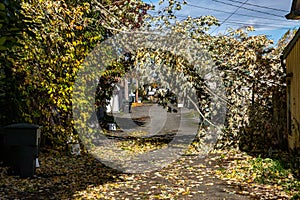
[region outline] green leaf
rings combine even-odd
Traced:
[[[0,3],[0,10],[4,11],[6,7],[5,6],[3,3]]]
[[[0,46],[4,45],[5,41],[6,43],[7,37],[4,37],[4,36],[0,38]]]

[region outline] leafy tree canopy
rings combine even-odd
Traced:
[[[82,68],[85,59],[98,43],[121,33],[144,34],[148,37],[161,37],[176,33],[189,41],[184,47],[196,45],[198,50],[190,52],[190,57],[199,59],[199,49],[204,53],[200,56],[202,60],[196,65],[192,63],[176,49],[142,47],[122,53],[129,53],[132,63],[128,63],[124,55],[110,63],[103,73],[103,84],[109,85],[127,72],[129,66],[139,66],[138,70],[144,77],[154,72],[160,71],[160,79],[164,80],[164,74],[176,72],[173,79],[185,78],[186,84],[181,87],[183,93],[188,94],[191,88],[195,88],[198,98],[199,113],[208,121],[213,111],[205,108],[213,107],[210,100],[214,96],[218,98],[219,102],[226,105],[227,111],[226,123],[222,135],[223,140],[222,144],[237,144],[241,136],[240,131],[242,127],[255,127],[255,122],[260,122],[260,126],[270,123],[272,102],[272,95],[279,92],[284,93],[284,72],[280,65],[280,53],[290,35],[289,32],[280,42],[278,47],[274,47],[273,41],[263,35],[249,36],[248,31],[254,31],[252,27],[230,29],[223,35],[211,35],[207,32],[213,27],[219,25],[218,20],[212,16],[189,17],[183,20],[177,20],[175,14],[177,10],[184,9],[185,1],[177,0],[161,0],[162,9],[151,16],[146,12],[154,7],[139,0],[130,1],[126,0],[117,1],[103,0],[84,1],[66,0],[32,0],[19,2],[13,1],[0,3],[0,14],[5,17],[0,22],[1,77],[0,75],[2,103],[5,112],[1,115],[2,125],[14,122],[29,122],[43,125],[46,138],[53,144],[64,144],[74,132],[72,114],[72,98],[74,82],[78,73]],[[209,66],[213,66],[219,71],[225,91],[224,97],[217,95],[208,87],[200,71],[209,71]],[[168,43],[178,43],[177,37],[168,37]],[[273,137],[270,130],[264,129],[265,133]],[[149,62],[154,62],[156,67],[151,69]],[[206,63],[207,58],[213,61],[213,65]],[[137,44],[142,41],[137,40],[132,43]],[[87,88],[82,88],[82,93],[86,92]],[[103,98],[110,95],[110,90]]]

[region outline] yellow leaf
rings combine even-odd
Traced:
[[[76,26],[77,31],[78,30],[82,30],[84,28],[81,26]]]

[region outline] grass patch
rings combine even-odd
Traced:
[[[285,169],[282,161],[269,158],[262,158],[261,156],[255,157],[250,156],[245,153],[239,153],[241,152],[230,155],[222,154],[220,157],[220,162],[227,163],[227,170],[220,169],[216,170],[216,173],[220,179],[228,181],[229,180],[234,180],[236,184],[242,185],[249,188],[266,187],[273,188],[282,192],[290,197],[294,195],[299,195],[300,181],[296,178],[291,169]]]

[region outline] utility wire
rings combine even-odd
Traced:
[[[238,7],[235,11],[230,14],[223,22],[221,22],[220,26],[215,28],[210,34],[214,33],[218,28],[222,26],[225,22],[233,16],[244,4],[248,2],[248,0],[247,0],[239,6]]]
[[[230,20],[230,21],[225,22],[222,24],[228,24],[232,26],[239,26],[237,27],[246,26],[250,26],[257,27],[262,26],[268,28],[278,28],[286,30],[290,30],[292,28],[287,27],[283,27],[278,24],[278,25],[277,27],[275,23],[274,25],[268,24],[257,24],[239,21]],[[187,16],[181,15],[177,15],[175,16],[182,20],[187,18],[189,16],[185,15]],[[154,17],[158,17],[160,15],[154,15]]]
[[[283,27],[281,26],[283,25],[277,24],[271,23],[273,24],[263,23],[257,24],[249,22],[241,21],[236,21],[232,20],[230,21],[228,23],[228,21],[223,24],[232,24],[241,25],[250,26],[248,25],[255,26],[262,26],[272,28],[280,28],[287,29],[287,30],[291,28]],[[184,20],[182,19],[186,19],[190,16],[186,15],[178,15],[177,13],[176,17],[179,19]],[[257,17],[258,18],[277,21],[279,20],[269,18]],[[151,16],[157,17],[160,15],[155,15],[155,14],[159,13],[155,11],[152,11],[154,15]],[[225,12],[230,14],[232,13],[230,12]],[[257,16],[253,16],[251,17],[255,17]],[[294,24],[290,24],[291,25],[295,25]],[[287,23],[288,26],[289,24]]]
[[[239,6],[229,4],[236,7],[238,7],[238,8],[234,13],[222,10],[210,8],[202,6],[194,5],[190,3],[188,3],[185,5],[192,7],[201,9],[205,10],[209,10],[217,12],[225,13],[230,15],[227,20],[235,14],[239,8],[239,7],[244,9],[243,5],[250,5],[259,7],[264,8],[273,9],[271,10],[286,11],[284,10],[274,8],[270,8],[262,6],[255,4],[248,3],[235,0],[227,0],[229,1],[241,3],[243,4]],[[276,24],[271,25],[269,24],[261,24],[247,23],[239,21],[231,21],[227,22],[226,19],[220,24],[232,24],[248,26],[248,25],[255,26],[263,26],[273,28],[291,29],[289,28],[280,26],[278,23],[276,27]],[[243,14],[240,13],[237,15],[242,16],[249,17],[267,20],[276,21],[285,21],[282,19],[283,20],[272,18],[262,17],[253,15]],[[183,19],[188,17],[189,16],[179,15],[177,13],[176,17]],[[224,3],[216,0],[212,0],[217,2]],[[216,28],[212,33],[217,29],[221,27],[216,27]],[[150,12],[154,12],[155,14],[155,10]],[[277,17],[280,15],[276,16]]]
[[[188,3],[186,5],[191,7],[198,8],[200,9],[213,11],[218,12],[229,14],[231,14],[231,12],[226,11],[217,9],[207,8],[209,7],[200,6]],[[240,14],[237,15],[242,16],[256,18],[268,20],[277,21],[281,19],[277,19],[264,17],[252,15],[238,13]],[[285,20],[280,20],[285,22],[287,21]]]
[[[213,0],[213,1],[227,5],[235,7],[238,7],[239,10],[240,8],[243,9],[255,12],[264,14],[269,15],[270,15],[282,18],[284,17],[283,15],[279,15],[267,12],[262,11],[249,8],[243,7],[241,7],[245,4],[240,5],[240,6],[229,3],[224,2],[217,0]]]
[[[225,24],[231,24],[247,26],[262,26],[272,28],[279,28],[288,30],[291,28],[285,27],[280,26],[282,25],[277,24],[269,25],[271,24],[263,23],[257,24],[249,22],[237,21],[233,20],[229,20],[229,21],[222,23]],[[185,19],[189,16],[179,15],[177,15],[175,16],[181,19]],[[279,26],[276,26],[277,25]]]
[[[245,5],[247,5],[260,8],[267,9],[275,11],[288,12],[290,11],[286,10],[275,8],[264,6],[256,4],[249,3],[245,3]],[[237,3],[243,3],[242,1],[232,0],[226,0],[229,1]]]

